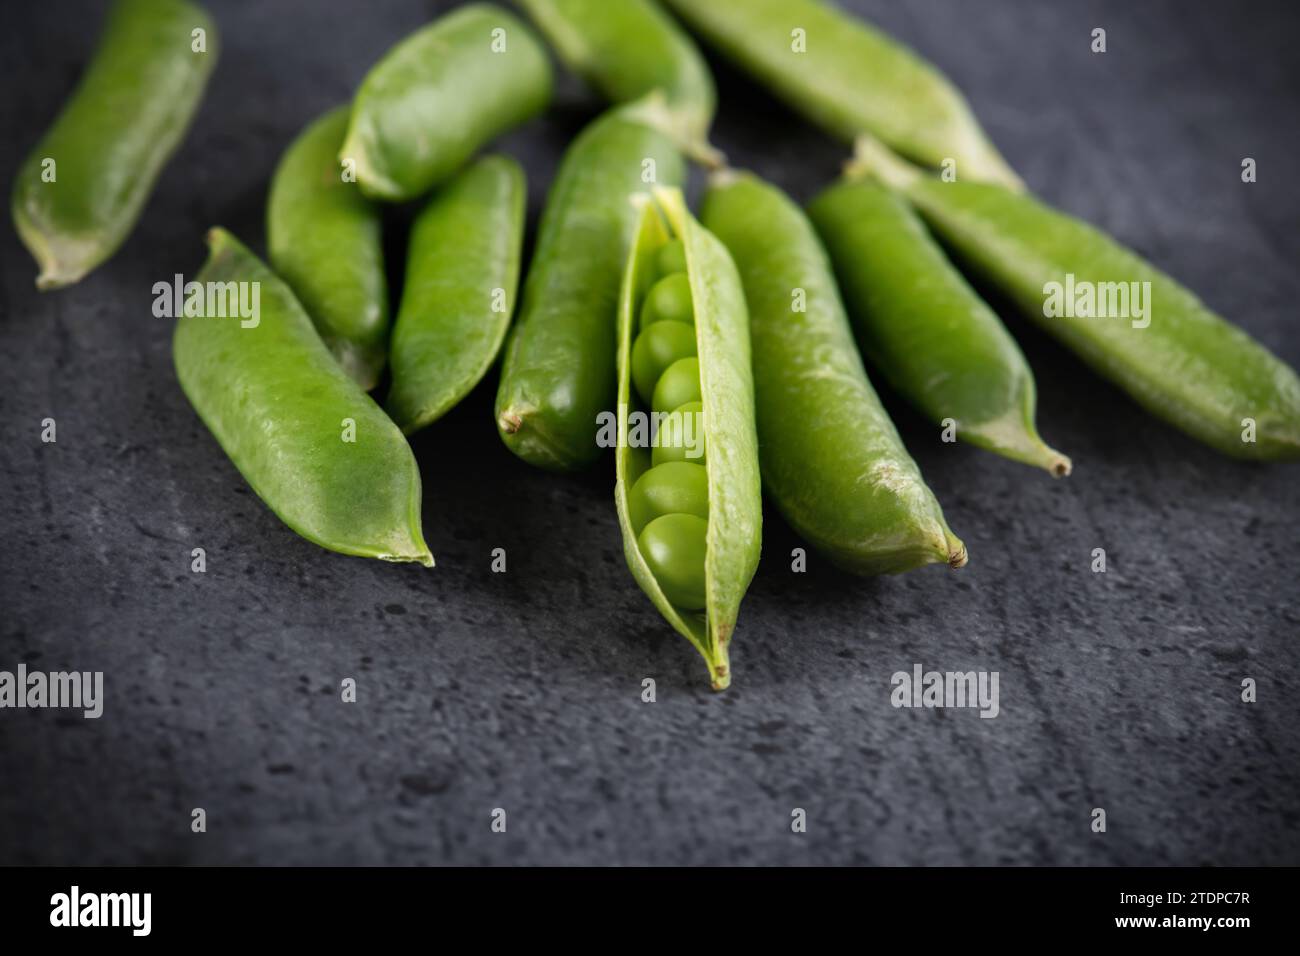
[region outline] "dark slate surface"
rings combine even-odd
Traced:
[[[37,295],[32,264],[10,228],[0,229],[0,666],[106,671],[107,711],[97,722],[48,711],[0,711],[0,862],[229,863],[665,863],[1100,864],[1300,863],[1296,668],[1299,470],[1228,462],[1148,417],[1053,343],[1013,322],[1040,381],[1042,432],[1076,461],[1076,475],[1062,482],[969,448],[941,444],[935,431],[888,395],[904,436],[973,556],[969,568],[861,582],[814,562],[804,576],[788,571],[793,534],[769,512],[763,563],[741,613],[732,691],[711,694],[696,654],[660,620],[623,567],[607,462],[584,477],[559,478],[531,471],[506,452],[490,424],[492,381],[414,443],[426,483],[425,530],[439,563],[433,572],[333,555],[294,536],[249,491],[179,393],[165,323],[150,316],[151,284],[200,266],[204,228],[220,222],[260,247],[266,184],[280,152],[306,120],[348,95],[371,61],[437,10],[438,3],[212,0],[225,51],[195,128],[166,172],[135,233],[109,265],[70,290]],[[1295,114],[1300,65],[1291,46],[1300,21],[1288,3],[862,1],[851,4],[935,60],[961,84],[1008,157],[1046,199],[1103,226],[1193,286],[1295,366],[1300,363]],[[96,4],[51,0],[7,10],[0,57],[7,66],[0,176],[5,184],[69,91],[97,32]],[[844,152],[731,72],[719,69],[723,110],[715,139],[733,157],[805,199],[834,174]],[[917,663],[940,670],[998,670],[1002,714],[891,709],[889,675]],[[595,104],[571,81],[554,112],[505,141],[529,168],[532,222],[561,152]],[[1089,30],[1107,27],[1110,53],[1089,53]],[[360,702],[339,703],[339,680],[357,678]],[[1259,160],[1259,183],[1240,183],[1241,157]],[[509,573],[489,573],[490,551],[507,549]],[[57,445],[38,441],[42,418],[57,419]],[[207,549],[208,573],[189,572],[192,547]],[[208,833],[190,833],[191,808],[207,809]],[[1258,704],[1239,701],[1242,678],[1258,681]],[[1090,832],[1091,808],[1107,809],[1108,832]],[[807,834],[790,832],[793,807],[807,809]],[[657,680],[658,703],[640,702],[644,677]],[[496,807],[509,812],[504,836],[488,827]],[[1089,571],[1096,547],[1110,557],[1106,575]]]

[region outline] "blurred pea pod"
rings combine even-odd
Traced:
[[[1025,195],[991,184],[941,181],[906,163],[877,142],[863,138],[858,147],[858,165],[903,193],[963,264],[1010,299],[1028,317],[1073,350],[1097,372],[1115,382],[1147,410],[1225,454],[1242,459],[1285,460],[1300,458],[1300,380],[1294,371],[1254,339],[1207,308],[1191,291],[1095,228]]]
[[[267,212],[269,258],[274,269],[288,283],[315,324],[327,346],[354,380],[367,391],[375,387],[384,365],[389,321],[389,310],[383,259],[381,211],[361,194],[355,181],[346,181],[337,156],[348,122],[349,108],[343,105],[314,121],[293,142],[280,161],[271,184]]]
[[[651,0],[514,0],[524,9],[568,66],[614,104],[636,101],[657,89],[663,91],[669,111],[682,122],[683,131],[694,153],[702,158],[713,159],[706,142],[716,105],[716,96],[712,75],[694,42]]]
[[[1043,444],[1035,426],[1036,390],[1032,373],[1015,341],[997,316],[947,258],[905,198],[867,177],[849,175],[820,194],[807,209],[828,251],[864,351],[889,382],[934,422],[954,421],[958,438],[1016,461],[1046,469],[1057,478],[1070,473],[1071,460]]]
[[[550,100],[552,85],[551,67],[544,48],[528,26],[510,12],[491,4],[477,3],[463,6],[414,33],[392,48],[368,73],[356,95],[348,131],[338,157],[345,162],[354,162],[358,182],[369,197],[395,202],[413,199],[449,177],[487,142],[542,111]]]
[[[898,573],[936,562],[959,568],[967,563],[966,545],[949,529],[940,507],[869,382],[851,332],[825,252],[803,211],[779,190],[752,175],[725,170],[714,175],[701,210],[701,220],[729,249],[741,276],[750,317],[757,422],[764,488],[796,531],[840,566],[859,574]]]
[[[934,167],[955,159],[959,177],[996,182],[1019,189],[1022,183],[988,139],[961,93],[933,66],[889,36],[819,0],[665,0],[693,31],[799,112],[831,134],[849,143],[862,132],[874,135],[905,156]]]
[[[201,7],[181,0],[114,0],[93,58],[60,115],[20,168],[11,196],[12,215],[19,235],[40,266],[36,286],[43,290],[71,285],[109,258],[127,237],[139,217],[165,163],[176,150],[196,112],[218,54],[217,29]]]
[[[421,484],[416,461],[400,430],[336,363],[287,285],[226,231],[218,228],[209,232],[210,257],[196,279],[202,295],[186,299],[184,316],[178,319],[173,338],[173,358],[180,385],[201,419],[259,497],[294,531],[318,545],[341,553],[434,565],[421,531]]]

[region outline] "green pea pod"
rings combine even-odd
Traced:
[[[1300,459],[1300,377],[1252,337],[1211,311],[1191,291],[1103,233],[1032,198],[993,185],[932,179],[870,140],[859,143],[859,164],[907,196],[937,234],[968,268],[1006,295],[1024,314],[1077,353],[1092,368],[1124,389],[1147,410],[1228,456],[1258,460]]]
[[[185,314],[177,320],[173,343],[174,362],[181,387],[207,427],[260,498],[295,532],[323,547],[348,554],[434,565],[421,533],[421,483],[415,459],[399,429],[336,363],[287,285],[224,229],[216,228],[209,233],[210,257],[197,278],[198,290],[186,293]]]
[[[942,512],[868,380],[840,300],[827,256],[803,211],[777,189],[750,174],[726,172],[715,175],[702,208],[701,221],[727,246],[740,272],[750,316],[757,417],[764,487],[795,530],[842,567],[860,574],[896,573],[935,562],[960,567],[968,561],[965,545],[950,531]]]
[[[55,122],[19,169],[10,204],[17,232],[41,268],[35,285],[44,291],[73,284],[110,257],[125,240],[138,219],[164,165],[177,148],[195,114],[217,55],[217,34],[214,24],[200,6],[180,0],[115,0],[98,47],[75,92]]]
[[[393,334],[391,356],[392,385],[385,405],[392,419],[408,434],[437,420],[473,389],[495,361],[508,330],[518,282],[526,200],[524,171],[515,161],[503,156],[488,156],[475,162],[435,195],[417,217],[412,228],[402,300]]]
[[[699,154],[708,155],[707,138],[716,106],[716,92],[711,74],[695,43],[651,0],[514,0],[527,12],[564,63],[614,104],[636,101],[657,89],[663,91],[669,110],[679,117],[690,140]]]
[[[678,189],[655,189],[653,202],[645,196],[621,287],[618,315],[618,401],[615,499],[628,563],[635,579],[668,622],[694,645],[705,660],[714,689],[723,689],[730,683],[729,646],[742,598],[756,569],[761,549],[761,498],[748,323],[745,300],[735,266],[723,245],[691,216]],[[680,554],[659,563],[646,551],[646,532],[637,527],[628,494],[642,478],[673,464],[646,467],[647,443],[666,443],[667,428],[651,429],[646,411],[632,408],[633,340],[635,323],[655,274],[655,254],[673,238],[681,242],[694,315],[696,357],[685,361],[698,364],[697,382],[703,431],[702,464],[685,464],[686,469],[705,468],[707,479],[705,546],[700,569],[682,568]],[[691,610],[669,600],[667,574],[684,571],[702,576],[701,609]]]
[[[602,451],[597,442],[597,416],[611,407],[615,391],[616,320],[620,280],[637,213],[628,194],[647,190],[652,184],[677,185],[684,181],[684,161],[676,146],[639,104],[611,109],[588,125],[568,149],[549,191],[523,293],[519,318],[507,343],[495,411],[498,428],[506,444],[523,459],[539,467],[560,471],[574,470],[591,464]]]
[[[357,179],[366,195],[386,201],[410,201],[449,177],[487,142],[544,110],[550,99],[552,84],[551,66],[544,49],[529,27],[511,13],[492,4],[467,4],[402,40],[370,70],[357,93],[340,159],[354,162]]]
[[[953,420],[959,438],[1019,462],[1041,467],[1058,477],[1070,473],[1070,460],[1042,443],[1035,425],[1036,392],[1033,375],[1018,346],[997,315],[970,286],[945,255],[906,200],[876,181],[849,177],[826,189],[807,209],[827,249],[865,352],[894,388],[936,423]]]
[[[949,159],[955,160],[960,176],[1023,188],[1020,180],[986,136],[961,93],[936,68],[882,32],[820,0],[666,0],[694,32],[812,122],[846,142],[868,132],[914,160],[937,167]]]
[[[269,257],[274,270],[290,285],[332,353],[353,379],[367,392],[376,385],[384,365],[389,316],[383,257],[381,211],[361,195],[355,181],[346,181],[337,157],[349,119],[349,107],[342,106],[315,120],[296,138],[282,158],[271,183],[267,214]]]

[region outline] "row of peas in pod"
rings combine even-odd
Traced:
[[[638,331],[631,350],[632,381],[639,395],[659,423],[659,435],[651,450],[651,466],[633,484],[628,497],[629,514],[640,548],[670,601],[686,610],[697,611],[705,607],[705,562],[708,509],[708,480],[703,428],[696,425],[704,417],[693,303],[682,240],[673,238],[657,249],[652,260],[657,278],[638,308]],[[698,435],[698,441],[685,440],[691,435]]]

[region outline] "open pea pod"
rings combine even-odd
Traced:
[[[668,622],[694,645],[705,660],[714,690],[730,684],[729,645],[742,599],[758,564],[761,542],[761,497],[747,310],[739,276],[726,248],[691,216],[678,188],[660,188],[643,201],[621,289],[618,322],[618,437],[615,496],[627,562],[635,579]]]

